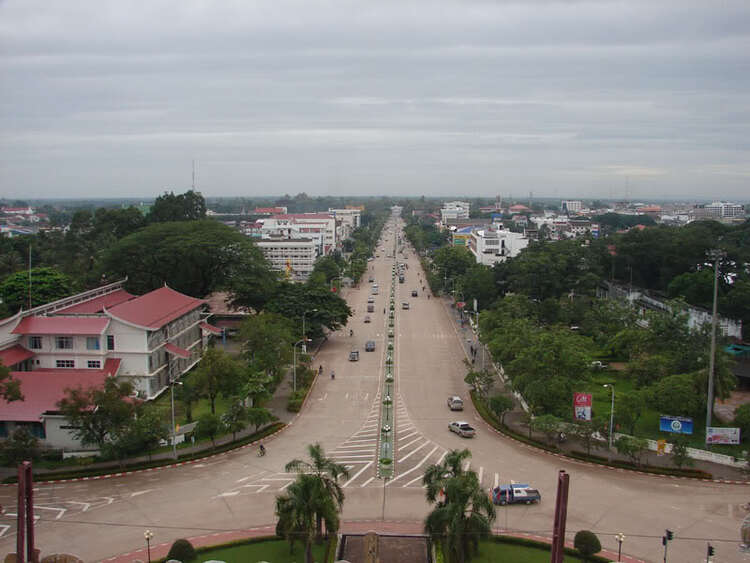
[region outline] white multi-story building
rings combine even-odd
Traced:
[[[561,211],[565,213],[579,213],[583,209],[583,205],[582,201],[578,200],[563,200],[561,203]]]
[[[505,230],[497,230],[486,228],[481,229],[473,229],[470,237],[468,241],[467,247],[474,256],[477,262],[484,265],[491,266],[499,262],[503,262],[509,258],[517,256],[522,250],[528,246],[529,242],[525,235]]]
[[[146,399],[155,397],[195,365],[200,359],[210,335],[222,332],[205,321],[205,302],[180,293],[166,286],[138,297],[123,290],[121,281],[25,311],[0,321],[0,361],[11,370],[12,377],[20,382],[24,400],[11,402],[0,399],[0,436],[7,435],[19,426],[25,426],[46,445],[63,448],[76,448],[80,446],[67,429],[57,406],[68,388],[101,386],[108,376],[130,381],[139,397]]]
[[[337,246],[336,219],[332,214],[322,213],[306,213],[304,214],[292,214],[276,215],[258,220],[263,224],[261,231],[263,239],[269,236],[285,236],[293,238],[320,238],[320,245],[319,254],[326,255],[332,252]]]
[[[328,212],[335,217],[339,231],[337,237],[339,241],[349,238],[354,230],[361,226],[361,208],[329,209]]]
[[[256,240],[256,244],[260,249],[274,270],[284,273],[290,279],[297,281],[306,281],[313,270],[317,255],[317,242],[309,238],[268,237],[260,240]]]
[[[441,224],[446,225],[449,220],[456,220],[469,219],[470,213],[470,202],[455,201],[450,202],[445,202],[441,210]]]
[[[696,216],[702,217],[725,218],[744,217],[745,215],[744,206],[740,204],[717,201],[695,209]]]

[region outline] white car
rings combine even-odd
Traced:
[[[448,398],[447,403],[451,411],[462,411],[464,406],[462,399],[458,396],[452,396]]]
[[[457,434],[462,437],[467,438],[473,437],[475,435],[475,431],[473,427],[468,424],[470,423],[463,421],[454,421],[449,424],[449,430]]]

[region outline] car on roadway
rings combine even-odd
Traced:
[[[359,351],[357,350],[351,350],[349,356],[349,361],[359,361]]]
[[[607,364],[597,360],[598,361],[592,361],[591,364],[592,369],[603,370],[603,369],[607,369],[608,365]]]
[[[537,489],[532,488],[527,484],[513,483],[509,485],[501,485],[492,489],[491,494],[492,502],[497,505],[516,504],[522,503],[527,504],[537,503],[541,501],[541,495]]]
[[[371,323],[371,319],[370,315],[365,315],[364,319],[364,323]]]
[[[369,276],[368,281],[370,283],[374,282],[375,280],[374,276]]]
[[[375,302],[375,298],[374,296],[370,296],[369,298],[368,296],[368,304],[374,304]]]
[[[414,288],[411,292],[411,296],[414,297],[418,297],[418,291],[415,289]]]
[[[462,437],[467,438],[472,438],[475,434],[475,430],[468,422],[462,421],[454,421],[449,424],[449,430],[457,434]]]
[[[402,308],[403,310],[407,310],[410,309],[410,304],[407,302],[403,302],[402,304]]]
[[[371,352],[375,351],[376,347],[376,345],[375,341],[371,340],[366,342],[365,347],[365,351],[370,352]]]
[[[462,411],[464,406],[462,399],[458,396],[452,396],[448,398],[447,403],[451,411]]]

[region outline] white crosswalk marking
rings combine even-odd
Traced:
[[[494,475],[494,484],[493,489],[498,487],[499,483],[499,475],[500,474],[496,473]]]

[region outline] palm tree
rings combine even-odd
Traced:
[[[333,501],[337,511],[341,511],[345,497],[343,489],[339,483],[339,479],[349,479],[349,473],[345,466],[335,463],[331,458],[327,458],[321,445],[317,443],[308,445],[309,461],[294,459],[285,465],[285,471],[311,475],[320,482],[321,486],[327,493]],[[317,540],[322,540],[322,523],[324,519],[322,515],[318,513],[316,521]],[[331,532],[326,525],[326,533]]]
[[[426,497],[429,503],[435,503],[439,493],[443,492],[446,496],[445,502],[447,502],[447,493],[445,490],[445,484],[448,479],[465,474],[463,468],[465,461],[471,457],[471,452],[467,449],[461,450],[452,450],[448,452],[441,463],[431,465],[426,469],[422,480],[423,484],[426,488]]]
[[[289,540],[291,550],[293,550],[294,540],[301,539],[305,545],[305,563],[313,563],[312,550],[312,544],[316,534],[316,520],[320,517],[325,523],[328,532],[337,533],[339,522],[338,509],[333,499],[323,487],[320,480],[313,474],[299,474],[296,479],[286,490],[283,494],[277,497],[275,511],[278,518],[277,533]]]
[[[482,489],[475,472],[467,471],[459,475],[446,479],[444,483],[446,501],[436,505],[425,521],[425,531],[433,541],[442,540],[447,561],[451,563],[463,563],[478,551],[479,540],[487,538],[491,532],[491,526],[496,516],[494,506],[489,497]]]

